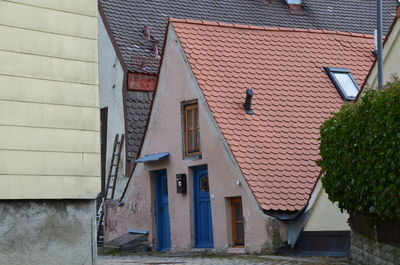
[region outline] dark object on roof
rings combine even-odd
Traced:
[[[245,103],[243,105],[245,110],[247,114],[251,115],[255,113],[253,112],[251,104],[252,104],[253,90],[250,88],[249,87],[246,91],[246,96]]]
[[[139,159],[135,160],[136,163],[153,162],[161,160],[166,158],[170,155],[169,154],[168,152],[163,152],[165,153],[161,153],[151,154],[147,155]]]
[[[319,0],[303,0],[303,11],[299,12],[290,10],[284,0],[263,1],[259,0],[204,0],[200,1],[186,0],[155,0],[151,1],[145,0],[99,0],[100,5],[104,12],[114,37],[129,71],[145,73],[157,73],[157,66],[139,67],[132,62],[132,56],[155,57],[153,45],[153,41],[147,40],[143,33],[143,29],[146,24],[151,30],[151,35],[157,43],[158,50],[162,50],[163,40],[167,22],[169,17],[225,22],[252,25],[317,29],[344,31],[348,32],[372,34],[376,26],[376,0],[337,0],[333,1]],[[383,0],[383,17],[384,33],[386,33],[395,15],[397,0]]]

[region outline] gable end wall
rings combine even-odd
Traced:
[[[122,234],[128,229],[144,229],[150,231],[149,238],[153,248],[156,241],[155,237],[154,180],[152,172],[166,168],[168,176],[169,202],[169,210],[171,230],[172,251],[187,251],[192,248],[194,223],[193,216],[192,172],[190,168],[199,165],[208,165],[210,186],[214,236],[214,245],[217,250],[226,250],[231,244],[229,210],[227,197],[242,196],[245,222],[246,252],[275,252],[272,241],[278,237],[279,241],[286,238],[286,231],[284,225],[275,219],[267,216],[261,211],[238,168],[235,164],[232,156],[210,112],[200,89],[186,60],[185,56],[174,31],[170,26],[158,86],[150,120],[142,149],[141,156],[152,153],[170,152],[169,160],[146,164],[138,164],[135,170],[122,207],[109,207],[107,215],[107,241]],[[202,159],[183,159],[181,119],[181,102],[198,98]],[[187,173],[188,183],[188,191],[186,195],[176,193],[175,174]],[[241,185],[237,185],[236,181],[240,181]]]

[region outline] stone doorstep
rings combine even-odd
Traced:
[[[228,248],[226,251],[226,253],[233,254],[245,254],[245,248],[243,247],[231,247],[233,248]]]
[[[212,248],[192,248],[187,252],[192,253],[196,253],[200,252],[201,254],[201,252],[208,253],[216,253],[216,249]]]

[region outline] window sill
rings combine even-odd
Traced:
[[[183,157],[183,160],[190,160],[195,161],[200,160],[202,159],[202,155],[200,154],[196,154],[198,155],[187,155]]]

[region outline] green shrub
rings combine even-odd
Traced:
[[[340,209],[384,220],[400,221],[400,81],[395,81],[387,84],[383,90],[371,90],[366,92],[360,101],[353,103],[348,103],[342,106],[341,110],[323,124],[320,129],[321,135],[320,153],[321,158],[317,163],[322,169],[322,184],[332,202],[337,202]]]

